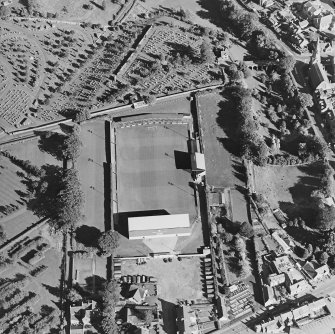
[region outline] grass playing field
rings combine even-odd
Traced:
[[[236,185],[243,185],[240,179],[237,178],[239,164],[233,160],[230,150],[231,143],[232,141],[227,133],[218,125],[217,120],[219,114],[223,106],[222,102],[224,99],[218,92],[199,96],[199,102],[201,125],[203,133],[204,151],[207,171],[206,174],[207,183],[210,185],[225,187],[232,187]]]
[[[178,153],[178,151],[187,153],[187,142],[188,134],[186,125],[169,125],[165,126],[155,126],[151,127],[145,126],[118,129],[116,135],[116,146],[118,202],[118,212],[154,210],[166,210],[169,214],[188,213],[194,217],[195,215],[195,203],[193,190],[188,183],[192,181],[191,174],[187,171],[176,168],[176,163],[175,154],[183,160],[183,153]],[[182,162],[177,160],[177,164]]]

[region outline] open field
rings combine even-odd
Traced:
[[[25,205],[21,198],[20,193],[26,193],[26,186],[21,182],[25,178],[21,176],[18,176],[25,172],[19,167],[14,164],[6,157],[0,155],[0,181],[1,185],[0,200],[0,218],[2,218],[3,206],[10,205],[17,205],[22,208]]]
[[[74,282],[78,283],[79,285],[89,287],[95,289],[99,283],[98,281],[99,279],[101,284],[101,282],[106,279],[106,259],[104,258],[98,257],[94,255],[92,258],[83,258],[83,259],[75,257],[73,260],[73,274]],[[96,279],[92,278],[96,276]]]
[[[218,93],[212,93],[199,96],[199,104],[201,123],[203,134],[204,150],[207,170],[206,174],[207,184],[220,187],[233,187],[236,185],[243,185],[243,180],[241,181],[238,177],[240,173],[239,168],[239,162],[233,158],[228,149],[230,140],[225,131],[221,129],[217,123],[218,114],[221,110],[223,97]]]
[[[16,214],[14,214],[7,217],[9,218],[4,219],[2,225],[7,236],[7,239],[11,239],[24,230],[28,227],[36,223],[41,219],[37,217],[37,216],[32,213],[34,212],[24,209],[23,209]]]
[[[157,277],[158,283],[158,296],[162,299],[174,303],[176,303],[178,299],[193,299],[202,298],[202,290],[200,260],[197,256],[193,258],[183,258],[181,262],[175,259],[171,262],[164,263],[162,259],[150,259],[145,265],[136,265],[136,262],[127,260],[122,262],[122,275],[132,274],[130,275],[140,274]]]
[[[34,165],[40,167],[47,164],[53,165],[62,166],[62,163],[51,155],[47,153],[40,150],[38,146],[39,137],[36,137],[35,139],[23,142],[25,144],[19,143],[14,144],[6,147],[4,149],[11,153],[13,155],[20,159],[25,160],[29,160],[33,166]]]
[[[272,208],[280,207],[290,218],[300,216],[307,222],[311,222],[314,216],[311,204],[310,193],[319,186],[320,178],[320,167],[316,164],[306,166],[296,167],[291,166],[283,167],[278,166],[254,167],[255,173],[255,184],[256,192],[264,195],[269,202]]]
[[[79,174],[82,190],[85,196],[84,215],[85,217],[83,223],[87,225],[96,227],[102,231],[105,230],[104,219],[104,174],[103,165],[106,160],[105,151],[104,121],[92,121],[82,125],[80,135],[83,146],[81,154],[77,162],[77,167]],[[90,159],[94,161],[89,161]]]
[[[231,189],[232,212],[233,220],[241,222],[248,221],[247,207],[247,203],[243,194],[239,191],[235,189]]]
[[[194,24],[198,24],[202,26],[208,27],[213,29],[217,29],[217,26],[210,21],[210,14],[207,9],[207,4],[211,1],[185,0],[146,0],[144,6],[147,8],[154,7],[152,8],[157,8],[161,6],[165,8],[177,9],[181,8],[186,11],[186,10],[190,12],[190,19]]]
[[[89,4],[89,2],[82,0],[78,0],[73,2],[69,2],[65,0],[58,0],[54,1],[50,0],[38,0],[37,3],[40,12],[45,13],[58,13],[58,19],[66,21],[70,21],[77,22],[87,21],[93,23],[99,23],[103,25],[107,25],[110,20],[112,20],[113,15],[119,10],[121,6],[117,4],[111,3],[110,1],[106,1],[106,9],[104,10],[101,8],[102,0],[100,0],[91,3],[92,9],[85,9],[84,6]],[[22,5],[18,5],[20,6],[25,7]]]

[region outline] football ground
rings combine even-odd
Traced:
[[[183,169],[178,169],[178,164],[187,164],[187,149],[188,129],[186,125],[158,125],[153,126],[139,126],[117,129],[116,136],[117,185],[118,201],[118,212],[128,212],[154,210],[166,210],[168,214],[189,213],[191,217],[195,215],[195,201],[193,188],[189,184],[192,180],[190,172]]]

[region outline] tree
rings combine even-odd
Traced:
[[[147,95],[143,97],[143,98],[145,102],[146,103],[150,105],[151,105],[155,104],[157,99],[156,98],[154,95]]]
[[[323,252],[320,254],[319,261],[321,265],[322,263],[322,265],[327,263],[328,261],[329,256],[327,252]]]
[[[301,248],[301,257],[304,259],[306,259],[310,254],[306,248]]]
[[[60,190],[56,196],[53,201],[55,216],[51,220],[51,226],[56,230],[67,231],[74,228],[82,218],[82,209],[84,201],[84,198],[78,176],[78,171],[74,169],[68,169],[64,171],[63,176],[61,183]]]
[[[313,105],[313,99],[311,95],[306,93],[299,93],[297,97],[298,102],[302,108],[312,107]]]
[[[191,16],[191,14],[189,10],[184,10],[182,7],[179,12],[179,14],[183,20],[188,20],[186,21],[190,20]]]
[[[0,243],[3,243],[7,238],[7,237],[2,225],[0,225]]]
[[[63,146],[63,154],[65,159],[68,159],[74,161],[80,156],[82,145],[82,143],[79,136],[77,132],[72,132],[65,138]]]
[[[103,233],[102,234],[98,240],[98,246],[100,249],[103,255],[105,255],[110,256],[114,250],[118,247],[119,237],[119,233],[113,230],[110,230]]]
[[[251,76],[251,72],[247,66],[244,61],[240,61],[238,65],[238,69],[243,72],[244,78],[247,78]]]
[[[281,70],[285,73],[290,73],[293,69],[295,65],[295,61],[296,62],[294,57],[290,55],[289,55],[282,57],[279,61],[279,69]]]
[[[230,77],[233,82],[237,82],[242,80],[244,77],[244,75],[242,71],[238,70],[234,72],[232,72],[231,77]]]
[[[245,221],[240,225],[239,234],[243,237],[247,238],[251,238],[254,234],[253,228],[250,223],[249,223]]]
[[[102,334],[113,334],[117,333],[117,326],[115,322],[115,307],[120,297],[120,292],[118,284],[115,280],[110,280],[105,283],[101,292],[101,312],[102,316],[101,323]]]
[[[333,206],[324,205],[318,209],[317,220],[317,227],[320,229],[328,230],[335,227],[335,207]]]
[[[258,18],[256,14],[254,13],[247,13],[242,16],[240,21],[239,22],[239,26],[241,37],[246,40],[248,40],[253,32],[257,29],[258,25]]]
[[[143,319],[145,323],[145,325],[149,326],[154,320],[154,315],[152,310],[144,310],[144,314]]]
[[[200,59],[202,63],[213,63],[215,59],[215,57],[213,51],[212,46],[208,38],[204,38],[202,43],[200,47]]]
[[[237,252],[238,251],[240,253],[244,253],[246,250],[246,246],[245,242],[241,237],[237,236],[236,236],[234,240],[234,246]]]
[[[71,288],[71,289],[67,291],[66,298],[68,300],[72,303],[75,303],[81,300],[82,299],[79,293],[73,288]]]
[[[10,15],[10,10],[8,6],[1,6],[0,9],[0,17],[4,18]]]
[[[309,253],[309,255],[312,255],[313,251],[313,246],[310,244],[308,244],[307,247],[307,249]]]
[[[107,1],[103,0],[101,6],[101,7],[104,11],[106,8],[106,2]]]
[[[33,11],[38,9],[38,4],[36,0],[27,0],[26,3],[27,9],[30,15],[31,14],[32,14]]]
[[[219,46],[223,47],[224,49],[228,49],[231,45],[231,41],[229,36],[227,32],[223,32],[218,38],[219,38]]]
[[[333,196],[334,196],[335,183],[334,176],[334,171],[330,165],[329,164],[325,164],[325,169],[321,179],[320,185],[321,183],[321,189],[319,189],[323,192],[326,197]]]
[[[74,121],[77,122],[81,122],[87,120],[91,118],[91,113],[89,109],[81,109],[75,113],[74,117]]]

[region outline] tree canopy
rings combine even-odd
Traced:
[[[27,9],[31,15],[32,11],[37,10],[38,10],[39,6],[36,0],[26,0],[26,3]]]
[[[68,169],[64,171],[61,181],[60,189],[54,198],[50,198],[51,204],[54,208],[53,212],[54,216],[51,219],[51,226],[56,230],[60,230],[65,231],[71,228],[74,228],[82,218],[82,209],[84,202],[84,197],[79,180],[78,175],[78,171],[74,169]]]
[[[326,230],[330,229],[335,228],[335,207],[333,206],[324,205],[323,207],[319,208],[317,217],[316,222],[318,228]]]
[[[71,288],[71,289],[67,291],[66,296],[66,297],[71,303],[75,303],[81,300],[81,297],[79,293],[73,288]]]
[[[64,140],[63,149],[63,154],[65,159],[67,159],[75,161],[80,156],[82,145],[82,143],[79,136],[77,132],[74,131],[68,135]]]
[[[110,280],[105,283],[101,292],[101,313],[102,317],[100,325],[101,325],[102,334],[112,334],[117,333],[117,326],[115,322],[115,307],[120,297],[120,292],[118,283],[114,280]]]
[[[100,249],[103,255],[105,255],[110,256],[114,250],[118,247],[119,236],[118,232],[117,232],[113,230],[109,230],[101,234],[100,238],[98,240],[98,246]]]
[[[5,241],[7,237],[2,225],[0,225],[0,243],[4,242]]]
[[[212,46],[208,38],[204,38],[202,43],[200,47],[200,58],[202,63],[213,63],[215,59]]]
[[[249,223],[245,221],[245,222],[242,223],[239,230],[239,234],[243,237],[247,238],[251,238],[254,234],[253,228],[250,223]]]
[[[329,256],[327,253],[328,252],[322,252],[320,255],[319,260],[320,264],[326,264],[328,262]]]
[[[313,99],[311,95],[306,93],[299,93],[297,97],[297,99],[299,104],[302,108],[311,107],[313,106]]]
[[[283,71],[285,73],[290,73],[294,69],[295,63],[296,62],[294,57],[290,55],[287,55],[283,57],[279,60],[279,69]]]

